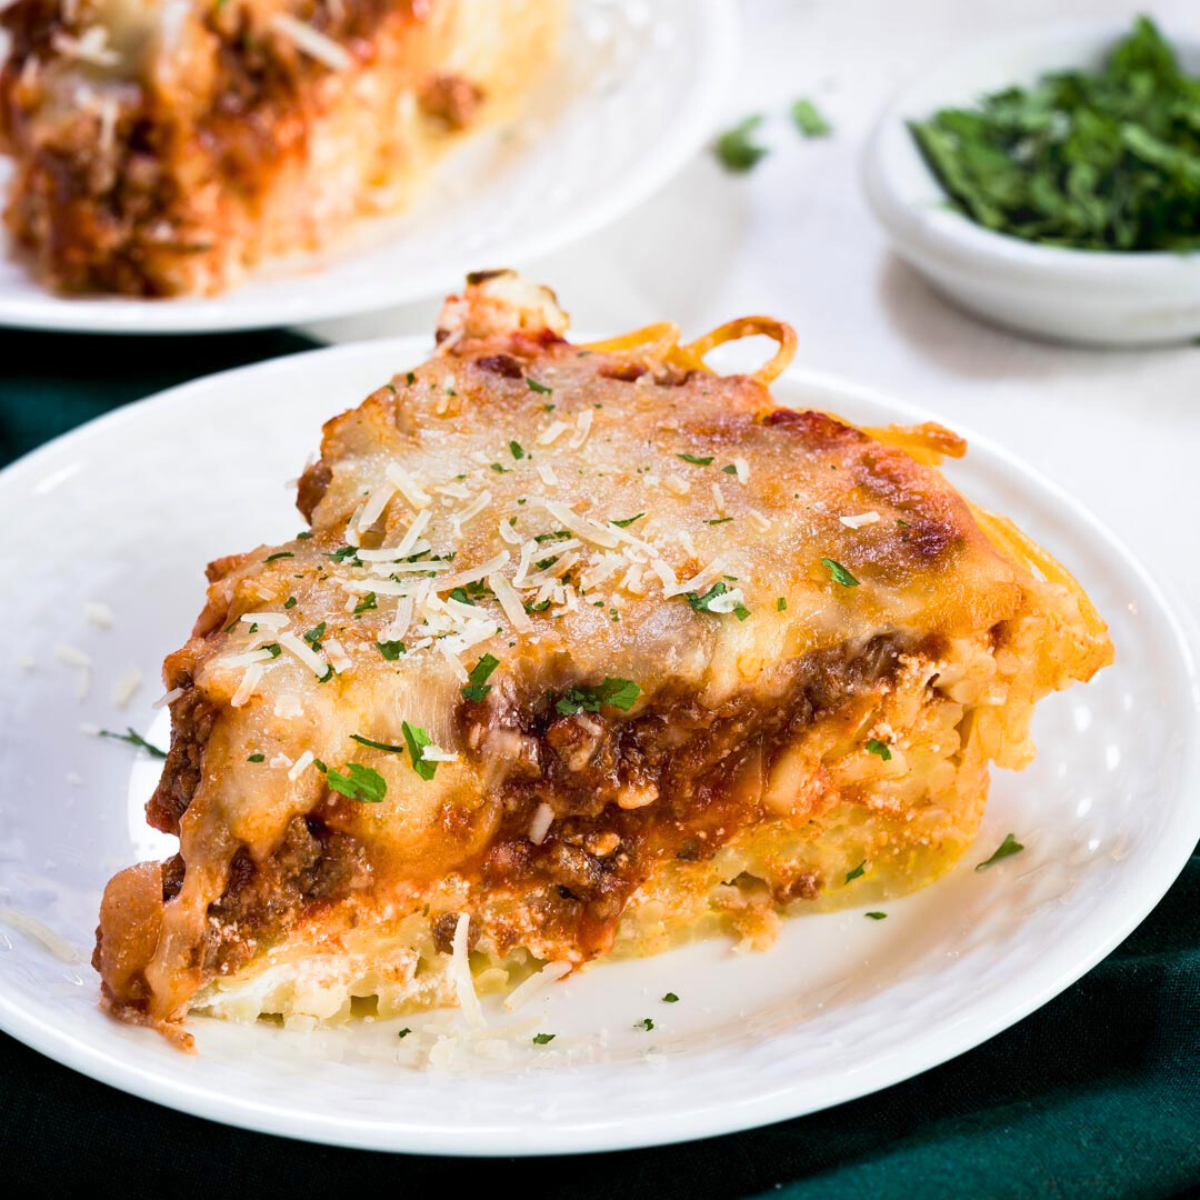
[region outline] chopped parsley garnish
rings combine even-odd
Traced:
[[[733,475],[737,475],[737,467],[733,464],[729,464],[721,468],[722,472],[728,474]]]
[[[793,123],[802,135],[807,138],[815,138],[828,136],[832,131],[832,127],[810,100],[801,98],[795,101],[791,108],[791,115]]]
[[[974,107],[944,109],[909,127],[923,156],[956,208],[986,229],[1045,245],[1114,252],[1165,251],[1186,252],[1200,248],[1196,219],[1196,190],[1200,175],[1196,132],[1200,127],[1200,84],[1181,67],[1175,51],[1148,17],[1140,16],[1098,70],[1071,69],[1051,72],[1029,87],[1013,86],[983,97]]]
[[[154,757],[163,759],[167,757],[166,752],[146,740],[129,726],[124,734],[101,729],[98,736],[128,743],[133,746],[144,750]]]
[[[645,516],[645,512],[641,512],[631,517],[623,519],[615,519],[610,523],[622,528],[627,528],[635,522]]]
[[[715,583],[702,595],[692,592],[685,593],[685,599],[693,610],[721,615],[713,610],[711,606],[713,601],[719,597],[727,594],[729,590],[726,584],[722,582]],[[748,609],[739,602],[732,610],[739,620],[745,620],[750,614]]]
[[[409,1035],[412,1031],[410,1027],[406,1027],[400,1030],[399,1030],[397,1034],[398,1038],[402,1039]]]
[[[472,702],[481,702],[491,690],[491,686],[485,682],[499,665],[499,660],[489,654],[483,654],[469,674],[469,684],[460,689],[463,697]]]
[[[694,465],[703,466],[709,466],[714,460],[714,456],[697,456],[687,453],[678,453],[677,457]]]
[[[297,533],[296,538],[298,540],[307,540],[311,539],[313,535],[311,531],[305,530]]]
[[[866,918],[878,921],[879,920],[883,920],[887,918],[887,913],[880,911],[872,911],[864,914]]]
[[[224,628],[223,632],[228,633],[234,629],[238,623],[239,619],[237,617]]]
[[[346,545],[325,556],[338,561],[343,561],[348,558],[354,557],[357,553],[357,547]]]
[[[860,864],[851,871],[846,874],[845,879],[846,884],[864,875],[866,866],[866,860],[863,860]]]
[[[650,1018],[645,1018],[635,1024],[633,1028],[644,1031],[652,1031],[654,1028],[654,1021]]]
[[[326,622],[322,621],[316,626],[303,633],[303,639],[310,644],[314,652],[319,652],[322,648],[322,644],[320,640],[324,635],[326,630]]]
[[[983,870],[1003,859],[1021,852],[1026,847],[1017,841],[1014,834],[1010,832],[1005,837],[1001,844],[989,858],[975,866],[975,871],[978,872]]]
[[[318,683],[325,683],[331,681],[337,673],[331,664],[327,669],[324,674],[318,677]]]
[[[509,444],[510,451],[515,460],[521,460],[525,458],[525,452],[522,446],[513,439]]]
[[[490,468],[497,473],[510,473],[510,469],[503,466],[499,463],[491,463]]]
[[[546,395],[552,394],[554,389],[539,382],[531,377],[526,377],[526,382],[529,389],[536,393]]]
[[[753,142],[753,135],[763,119],[760,115],[751,115],[720,135],[715,144],[715,152],[719,160],[726,169],[736,172],[750,171],[768,152],[767,148]]]
[[[278,643],[270,643],[262,645],[261,649],[265,650],[270,654],[272,658],[276,658],[280,656],[281,652],[281,648]]]
[[[571,534],[565,530],[559,530],[535,535],[534,539],[536,543],[540,544],[552,540],[564,540],[570,538]]]
[[[376,646],[383,658],[388,661],[394,661],[407,651],[404,641],[394,640],[388,641],[377,641]]]
[[[720,518],[710,519],[705,522],[711,525],[717,525],[730,522],[735,519],[731,516],[728,516]]]
[[[553,1041],[556,1035],[551,1033],[538,1033],[531,1038],[534,1045],[545,1045]]]
[[[289,559],[294,557],[293,552],[287,551],[282,551],[271,554],[263,562],[268,563],[282,559]]]
[[[332,768],[326,771],[326,778],[329,788],[352,799],[366,803],[380,803],[386,795],[386,782],[380,774],[371,768],[355,762],[347,762],[344,773]]]
[[[829,558],[822,558],[821,562],[828,570],[833,580],[842,586],[847,587],[859,586],[859,580],[852,575],[846,568],[836,561]]]
[[[313,758],[313,765],[323,774],[327,772],[327,766],[320,758]]]
[[[257,633],[259,627],[257,623],[252,623],[249,627],[248,633],[252,634]]]
[[[355,606],[353,613],[356,617],[367,611],[373,610],[377,608],[377,600],[375,592],[369,592],[363,595]]]
[[[406,747],[402,746],[379,742],[357,734],[350,734],[351,740],[368,747],[391,753],[403,753]]]
[[[892,757],[892,753],[888,745],[882,741],[876,738],[870,738],[865,746],[868,752],[879,757],[883,761],[889,761]]]
[[[556,702],[555,709],[565,715],[573,715],[583,711],[598,712],[602,706],[608,705],[628,712],[641,694],[641,688],[632,680],[608,677],[598,686],[573,686]]]
[[[402,732],[410,754],[413,768],[423,780],[429,781],[434,778],[438,764],[424,759],[423,754],[424,748],[433,744],[425,729],[412,725],[405,720],[402,724]]]
[[[415,372],[409,371],[406,376],[406,381],[409,386],[411,386],[415,383],[416,379]]]
[[[776,609],[781,612],[787,610],[787,598],[782,596],[777,598],[776,603]]]
[[[461,587],[456,587],[448,594],[448,598],[452,599],[464,604],[472,606],[476,606],[474,601],[470,596],[465,588]]]
[[[672,992],[667,992],[662,998],[663,1003],[675,1003],[679,1001],[678,995]]]
[[[289,596],[283,606],[285,610],[289,610],[294,607],[297,603],[295,596]]]
[[[550,598],[539,602],[526,602],[523,607],[527,613],[540,612],[545,612],[550,606],[551,602]]]
[[[262,763],[265,759],[265,755],[262,753],[254,753],[248,756],[247,761],[253,763]]]

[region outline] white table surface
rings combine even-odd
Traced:
[[[1081,499],[1119,534],[1195,613],[1200,592],[1200,502],[1200,345],[1142,351],[1101,351],[1037,343],[988,326],[952,308],[891,253],[865,204],[858,178],[862,149],[875,117],[891,93],[933,59],[1021,22],[1111,17],[1124,22],[1142,7],[1104,0],[889,0],[742,0],[741,66],[727,114],[730,123],[752,112],[771,114],[760,133],[775,149],[749,175],[728,175],[704,152],[655,198],[616,224],[567,250],[540,261],[509,264],[554,287],[581,331],[615,332],[657,319],[672,319],[694,334],[736,316],[766,312],[789,320],[799,332],[798,363],[905,397],[1009,447]],[[318,324],[310,332],[335,341],[430,331],[439,304],[434,300],[368,316]],[[804,141],[789,127],[785,110],[797,96],[812,97],[835,127],[832,138]],[[1200,13],[1185,0],[1163,1],[1150,9],[1166,30],[1200,32]]]

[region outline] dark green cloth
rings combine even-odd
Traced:
[[[1200,1195],[1200,853],[1194,853],[1187,869],[1155,912],[1118,950],[1080,982],[1021,1024],[945,1066],[874,1096],[773,1127],[682,1146],[546,1162],[452,1160],[384,1155],[299,1144],[217,1125],[152,1105],[85,1079],[0,1035],[0,1174],[8,1195],[72,1195],[100,1186],[124,1197],[256,1196],[329,1197],[383,1187],[406,1197],[508,1189],[535,1196],[663,1200],[769,1195],[798,1200],[953,1197],[1157,1197]],[[224,368],[310,346],[303,337],[280,332],[199,339],[110,339],[0,332],[0,457],[4,462],[76,424],[163,386]]]

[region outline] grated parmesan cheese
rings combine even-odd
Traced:
[[[853,530],[879,522],[881,518],[878,512],[872,510],[858,515],[844,516],[839,517],[840,523]]]
[[[89,601],[84,604],[84,614],[87,621],[99,628],[108,629],[112,627],[114,620],[114,615],[112,610],[106,603]]]
[[[537,445],[544,446],[548,446],[553,444],[555,440],[570,428],[568,424],[559,420],[554,420],[536,439]]]
[[[460,913],[453,934],[451,968],[458,1002],[469,1025],[479,1029],[485,1025],[482,1009],[475,990],[470,968],[468,948],[470,917],[468,913]],[[428,755],[429,746],[424,753]]]
[[[558,960],[546,963],[541,970],[527,979],[510,993],[503,1002],[504,1008],[511,1012],[516,1011],[538,995],[552,983],[557,981],[570,973],[574,967],[571,962]]]
[[[520,633],[528,633],[532,631],[533,626],[518,594],[513,586],[503,575],[497,573],[488,577],[487,581],[514,630]]]
[[[313,27],[288,13],[276,12],[270,17],[269,24],[276,33],[293,44],[300,51],[334,71],[344,71],[354,64],[353,56],[342,45]]]
[[[245,671],[237,689],[230,701],[231,707],[236,708],[244,706],[251,699],[265,669],[261,663],[252,663]]]
[[[432,503],[432,498],[411,475],[396,463],[389,463],[385,472],[388,478],[414,510],[421,511],[427,509]]]
[[[8,906],[0,906],[0,921],[12,928],[21,932],[39,942],[59,960],[68,963],[82,962],[82,957],[76,948],[38,919],[29,914]]]
[[[117,709],[123,709],[140,687],[142,682],[142,673],[138,668],[132,667],[117,681],[112,690],[112,700]]]
[[[577,417],[576,430],[568,443],[568,448],[573,450],[578,449],[585,443],[592,426],[594,415],[593,409],[586,409]]]
[[[534,814],[527,835],[530,842],[540,846],[543,842],[554,820],[554,810],[547,802],[541,802]]]
[[[288,772],[288,777],[290,781],[296,781],[303,772],[313,763],[315,756],[311,750],[305,750],[290,768]]]

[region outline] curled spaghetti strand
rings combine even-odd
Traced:
[[[968,503],[971,513],[989,541],[1002,553],[1032,572],[1036,572],[1049,582],[1064,587],[1077,601],[1080,614],[1091,636],[1107,636],[1107,626],[1083,588],[1070,572],[1047,551],[1027,536],[1008,518]]]
[[[750,376],[765,387],[781,374],[795,355],[797,339],[791,326],[772,317],[751,316],[728,322],[690,343],[680,344],[681,331],[677,325],[667,322],[656,323],[617,337],[585,344],[584,348],[595,351],[631,355],[668,362],[686,370],[710,370],[704,362],[705,357],[719,345],[746,337],[761,335],[776,341],[778,349],[772,358]]]

